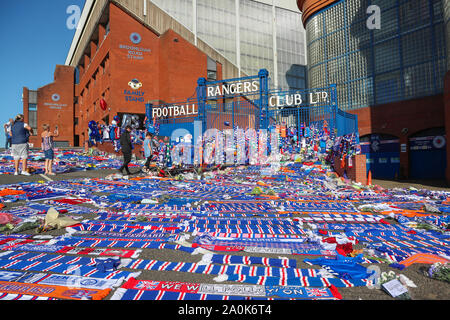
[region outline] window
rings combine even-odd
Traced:
[[[30,104],[37,104],[37,91],[29,91],[29,95],[28,99]]]
[[[35,136],[37,135],[37,104],[33,103],[29,103],[28,108],[28,124],[32,129],[32,135]]]

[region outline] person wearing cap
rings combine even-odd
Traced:
[[[132,145],[131,138],[130,134],[132,129],[130,125],[127,125],[124,132],[121,134],[120,138],[120,142],[122,150],[123,158],[123,164],[120,168],[119,170],[123,175],[123,172],[124,168],[126,172],[126,176],[131,174],[129,170],[128,166],[131,161],[132,153]]]
[[[13,157],[14,161],[15,171],[14,175],[19,175],[19,163],[22,159],[22,170],[20,174],[28,176],[30,175],[27,169],[27,161],[29,149],[28,143],[30,134],[32,133],[32,128],[28,124],[24,123],[24,116],[21,114],[17,115],[13,124],[11,128],[11,153]]]

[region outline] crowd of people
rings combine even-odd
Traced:
[[[146,130],[140,130],[135,126],[125,123],[120,127],[120,120],[117,115],[111,124],[103,126],[93,120],[89,124],[89,145],[94,146],[110,140],[117,152],[122,151],[123,161],[119,171],[122,175],[130,175],[129,165],[132,159],[133,150],[136,145],[142,145],[142,153],[146,161],[141,171],[148,174],[152,161],[159,167],[171,167],[178,162],[171,157],[175,146],[181,141],[171,141],[167,136],[163,139],[158,136],[158,132],[150,132]],[[269,130],[278,132],[279,136],[278,146],[281,154],[299,158],[305,161],[321,158],[329,163],[336,156],[347,158],[360,153],[358,133],[342,137],[336,137],[333,131],[329,129],[325,121],[322,125],[314,124],[307,126],[302,124],[300,128],[278,125],[274,126]],[[29,175],[27,164],[29,149],[29,138],[32,133],[32,129],[24,120],[24,116],[20,113],[14,120],[10,119],[4,126],[6,138],[5,148],[10,149],[15,165],[15,175]],[[55,176],[53,169],[54,159],[54,138],[59,135],[57,125],[52,132],[50,125],[44,123],[42,127],[41,140],[41,148],[45,157],[45,175]],[[251,143],[246,135],[242,137],[235,137],[235,144],[249,146]],[[203,142],[206,148],[207,143],[215,143],[204,137]],[[250,154],[243,155],[249,160]],[[212,154],[216,151],[213,147]]]

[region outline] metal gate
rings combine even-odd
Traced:
[[[194,139],[196,135],[204,133],[207,129],[214,128],[219,130],[240,128],[245,129],[268,129],[273,125],[283,124],[289,127],[314,126],[321,129],[325,124],[334,135],[342,135],[357,131],[357,116],[339,110],[337,103],[337,93],[335,85],[329,87],[304,90],[269,90],[269,72],[262,68],[256,76],[245,77],[213,81],[208,81],[204,78],[200,78],[197,83],[196,96],[185,101],[177,104],[146,105],[147,127],[157,122],[159,126],[159,135],[172,136],[172,132],[178,129],[189,131]],[[195,130],[198,125],[200,129]]]

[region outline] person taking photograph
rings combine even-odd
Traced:
[[[58,128],[56,125],[54,132],[50,132],[50,125],[44,123],[43,127],[43,131],[41,135],[42,140],[41,145],[42,151],[44,152],[45,160],[45,175],[52,175],[52,176],[56,175],[52,170],[53,163],[54,157],[54,143],[53,139],[59,135]]]

